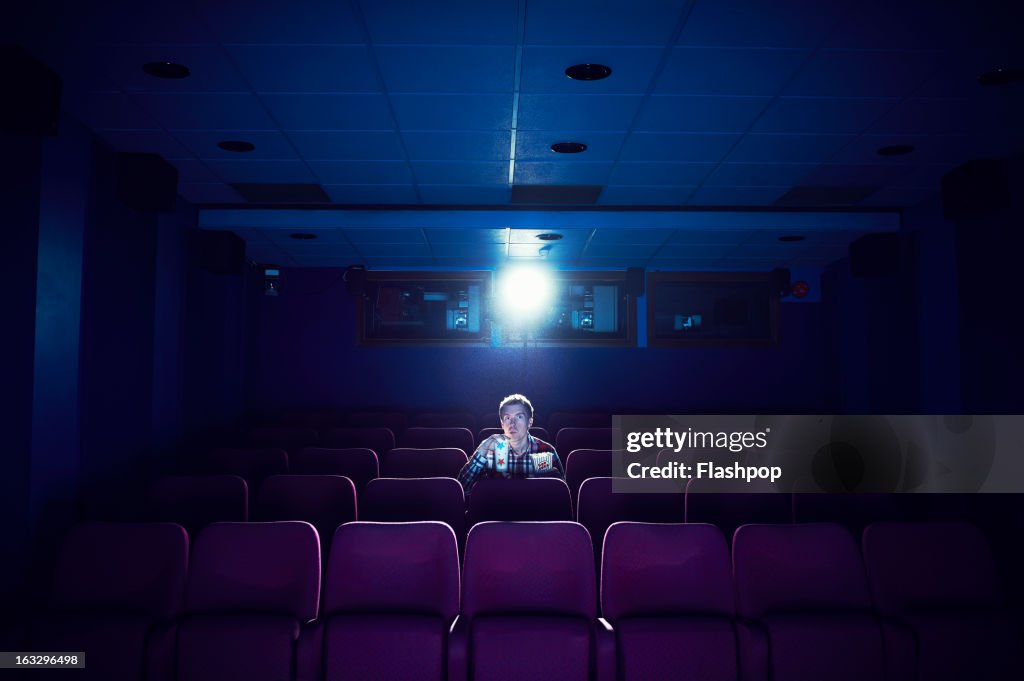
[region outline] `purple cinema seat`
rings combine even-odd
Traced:
[[[85,670],[54,670],[53,675],[71,675],[78,679],[111,681],[170,680],[174,651],[174,618],[181,609],[188,565],[188,537],[183,527],[168,523],[96,523],[75,526],[63,543],[57,559],[48,613],[30,625],[29,650],[37,652],[85,652]]]
[[[733,541],[733,561],[738,614],[746,621],[740,628],[740,658],[753,676],[774,679],[828,679],[836,681],[904,678],[899,675],[887,676],[881,624],[872,611],[864,569],[857,542],[846,529],[835,523],[792,525],[744,525],[736,531]]]
[[[569,490],[565,482],[558,478],[510,479],[499,478],[493,479],[485,478],[476,482],[468,499],[467,516],[467,525],[471,527],[477,523],[487,521],[573,521],[573,515]]]
[[[159,479],[151,488],[149,498],[152,518],[157,521],[179,523],[193,536],[203,527],[214,522],[244,522],[248,520],[248,488],[244,479],[235,475],[212,475],[208,476],[170,476]]]
[[[287,474],[289,470],[289,462],[288,455],[284,449],[217,449],[210,452],[209,467],[213,473],[220,474],[236,475],[245,479],[249,489],[254,491],[265,478],[272,475]]]
[[[420,449],[437,448],[458,448],[469,454],[475,450],[474,432],[466,428],[456,427],[413,427],[407,429],[398,440],[398,444],[404,448],[416,448]]]
[[[339,475],[349,478],[356,487],[357,494],[361,494],[370,480],[379,477],[379,460],[373,449],[363,448],[331,449],[321,448],[305,448],[290,458],[290,470],[293,474],[316,475]]]
[[[918,645],[918,679],[1001,679],[1018,677],[1023,669],[1020,617],[1011,617],[1001,606],[994,559],[988,541],[977,527],[963,522],[936,523],[884,522],[871,525],[864,531],[862,544],[871,593],[878,611],[912,630]]]
[[[547,420],[546,426],[550,432],[557,434],[563,428],[611,428],[612,418],[609,414],[602,412],[552,412]]]
[[[449,660],[451,680],[488,681],[523,679],[557,679],[561,681],[587,681],[614,676],[614,640],[611,633],[601,629],[596,619],[595,577],[590,536],[581,525],[569,522],[484,522],[473,527],[468,534],[464,567],[463,601],[460,617],[452,631]]]
[[[577,449],[560,454],[564,463],[565,473],[565,479],[570,491],[575,509],[580,487],[586,479],[594,477],[611,477],[613,473],[613,460],[614,450],[608,449]]]
[[[274,448],[283,449],[290,453],[294,453],[303,448],[317,446],[319,441],[317,428],[291,427],[261,427],[250,430],[247,434],[246,439],[249,446],[260,448]]]
[[[268,523],[221,523],[210,525],[200,532],[194,546],[186,595],[185,612],[178,626],[177,653],[177,681],[218,681],[224,679],[245,679],[249,681],[280,681],[292,678],[296,657],[296,644],[302,624],[316,618],[319,599],[320,575],[320,550],[317,532],[309,523],[297,521]]]
[[[555,445],[556,451],[567,454],[578,449],[614,449],[614,428],[584,428],[568,427],[557,430]]]
[[[414,478],[445,477],[456,478],[468,459],[464,450],[450,447],[426,448],[402,448],[394,448],[382,461],[382,476],[390,478]]]
[[[906,519],[906,512],[902,502],[905,495],[896,493],[797,493],[792,494],[793,520],[798,523],[823,522],[833,522],[843,525],[858,539],[865,528],[872,523],[883,521],[901,521]]]
[[[464,546],[466,530],[464,491],[458,480],[443,478],[379,478],[369,483],[363,497],[360,515],[362,520],[384,522],[439,521],[447,524],[453,529],[460,548]]]
[[[327,564],[326,589],[318,631],[323,643],[314,647],[323,651],[319,669],[308,676],[328,681],[444,681],[447,677],[448,632],[458,612],[460,592],[459,557],[455,537],[450,527],[438,522],[387,523],[356,522],[338,527]]]
[[[395,445],[395,437],[392,430],[382,427],[346,427],[324,430],[321,434],[321,447],[338,449],[359,448],[372,449],[380,461]]]
[[[615,522],[626,521],[659,523],[682,523],[685,519],[684,493],[668,480],[657,483],[673,491],[659,492],[613,492],[614,477],[595,477],[584,481],[580,488],[577,504],[577,519],[589,532],[594,539],[595,565],[600,567],[600,554],[605,532]]]
[[[411,426],[416,427],[453,427],[466,428],[471,430],[475,430],[477,421],[476,417],[470,412],[425,412],[413,415],[411,422]]]
[[[329,541],[337,527],[344,523],[358,519],[355,485],[347,477],[332,475],[282,475],[268,477],[258,490],[254,507],[254,519],[264,521],[301,520],[314,525],[320,537],[323,550],[327,552]]]
[[[478,430],[476,443],[478,447],[486,438],[492,435],[499,435],[503,433],[503,429],[499,427],[489,427]],[[535,426],[529,429],[530,434],[534,437],[550,443],[551,442],[549,432],[544,428]]]
[[[783,524],[792,522],[792,494],[776,491],[768,481],[746,481],[731,479],[704,479],[692,478],[687,483],[685,501],[687,523],[710,523],[718,526],[727,537],[731,537],[738,527],[745,524]]]
[[[393,411],[364,411],[349,412],[346,423],[349,427],[364,428],[383,428],[391,430],[393,434],[398,434],[404,431],[409,425],[409,416],[403,412]]]
[[[739,677],[735,626],[735,606],[729,550],[724,537],[716,526],[705,524],[656,524],[621,522],[612,525],[605,535],[601,576],[601,607],[603,616],[611,622],[615,632],[620,681],[646,681],[650,679],[689,679],[705,681],[736,681]]]

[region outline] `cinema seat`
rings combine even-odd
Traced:
[[[907,669],[905,662],[912,654],[912,647],[901,646],[895,637],[889,650],[883,648],[883,628],[873,612],[858,544],[848,530],[834,523],[791,525],[744,525],[736,531],[733,541],[733,561],[738,614],[749,623],[740,628],[741,658],[752,669],[759,670],[757,677],[775,679],[827,679],[838,681],[873,679],[903,679]],[[885,668],[887,655],[891,666]]]
[[[395,435],[390,429],[381,427],[347,427],[329,429],[321,431],[320,447],[338,449],[363,448],[372,449],[380,460],[395,446]]]
[[[567,427],[557,431],[555,445],[556,450],[563,456],[577,449],[614,449],[614,428],[585,428]]]
[[[417,448],[421,449],[434,448],[458,448],[471,455],[475,448],[474,436],[472,431],[466,428],[457,427],[443,428],[411,427],[406,430],[398,440],[400,446],[404,448]]]
[[[566,483],[558,478],[508,479],[499,478],[489,479],[484,478],[476,482],[468,498],[467,524],[470,528],[477,523],[487,521],[573,521],[570,493]]]
[[[459,557],[455,537],[450,527],[438,522],[400,523],[396,524],[359,522],[344,525],[337,530],[327,565],[326,590],[319,629],[323,640],[322,675],[313,672],[309,677],[331,681],[386,681],[402,679],[441,681],[447,679],[447,659],[448,631],[458,612],[460,592]]]
[[[273,448],[284,449],[291,454],[302,448],[317,446],[319,440],[317,428],[291,427],[262,427],[250,430],[247,434],[246,439],[248,446],[256,448]]]
[[[411,479],[379,478],[369,483],[364,494],[360,514],[362,520],[384,522],[439,521],[448,524],[455,533],[460,549],[464,546],[466,532],[465,503],[463,488],[458,481],[450,478],[415,478]]]
[[[210,471],[216,474],[237,475],[245,480],[250,490],[255,490],[264,479],[272,475],[285,474],[289,473],[289,460],[288,455],[284,449],[215,449],[210,454],[208,464]]]
[[[705,479],[691,478],[686,485],[686,523],[710,523],[716,525],[729,538],[740,525],[756,523],[769,524],[790,523],[792,519],[792,500],[790,494],[777,492],[769,482],[753,480],[749,482],[732,479]]]
[[[168,523],[87,523],[73,528],[61,546],[55,568],[48,613],[31,622],[28,649],[35,652],[87,652],[85,669],[53,671],[54,675],[70,675],[77,679],[112,681],[170,680],[174,651],[174,627],[172,621],[181,608],[188,565],[188,538],[183,527]]]
[[[452,630],[449,654],[450,680],[489,681],[512,679],[557,679],[561,681],[586,681],[614,677],[614,639],[596,620],[595,576],[590,538],[584,527],[571,522],[519,523],[488,522],[476,525],[469,531],[464,564],[464,584],[461,614]]]
[[[476,442],[477,446],[492,435],[499,435],[503,433],[503,429],[499,427],[482,428],[477,434],[477,438]],[[543,427],[530,427],[529,431],[532,436],[552,444],[548,431]]]
[[[363,410],[350,412],[347,416],[346,423],[349,427],[364,428],[385,428],[391,430],[393,434],[401,434],[409,425],[409,416],[403,412],[386,410],[380,411]]]
[[[613,626],[619,663],[619,681],[646,681],[656,679],[689,679],[705,681],[736,681],[739,677],[735,626],[735,606],[729,550],[724,537],[716,526],[704,524],[655,524],[620,522],[612,525],[605,535],[601,576],[601,613]]]
[[[203,527],[214,522],[244,522],[248,520],[248,488],[244,479],[235,475],[213,475],[209,476],[170,476],[159,479],[152,487],[149,494],[150,516],[154,521],[179,523],[193,536]]]
[[[327,475],[282,475],[268,477],[257,490],[253,520],[272,521],[301,520],[314,525],[321,539],[321,548],[326,552],[330,539],[339,525],[358,519],[356,491],[351,480],[343,476]]]
[[[177,681],[218,681],[224,679],[245,679],[249,681],[279,681],[292,678],[296,660],[296,644],[302,624],[316,618],[319,600],[320,564],[319,541],[315,527],[303,521],[268,523],[221,523],[210,525],[201,531],[194,546],[186,595],[185,612],[178,627],[177,652]]]
[[[349,478],[356,487],[357,495],[361,494],[369,480],[379,477],[379,464],[377,455],[372,449],[364,448],[331,449],[321,448],[304,448],[290,458],[290,470],[292,474],[315,475],[339,475]]]
[[[864,530],[862,542],[871,594],[878,611],[911,629],[917,642],[918,679],[1006,679],[1021,673],[1024,642],[1019,615],[1011,616],[1001,605],[994,560],[989,544],[979,529],[968,523],[930,523],[884,522],[871,525]]]
[[[551,433],[557,434],[562,428],[610,428],[612,424],[612,418],[608,413],[600,412],[564,412],[558,411],[550,414],[545,425]]]
[[[574,509],[576,507],[579,488],[585,480],[594,477],[611,477],[613,473],[613,460],[614,450],[608,449],[578,449],[570,452],[559,453],[564,465],[565,479],[570,491]]]
[[[477,426],[477,419],[472,413],[466,412],[424,412],[413,415],[410,425],[414,427],[452,427],[465,428],[471,430],[475,430]]]
[[[682,523],[685,519],[684,493],[667,481],[664,485],[666,492],[613,492],[614,477],[595,477],[584,481],[580,488],[577,506],[577,519],[589,532],[594,541],[595,565],[600,566],[600,554],[605,532],[614,522],[627,521],[661,523]]]
[[[466,453],[461,449],[455,448],[395,448],[383,460],[382,471],[383,477],[400,478],[458,477],[459,472],[468,460]]]
[[[835,522],[847,528],[855,538],[860,538],[865,528],[875,522],[905,520],[907,512],[903,503],[902,494],[890,493],[794,493],[792,497],[793,521],[799,523],[822,522]]]

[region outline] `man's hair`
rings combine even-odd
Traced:
[[[500,421],[502,414],[502,410],[507,406],[515,404],[520,404],[526,409],[529,418],[532,419],[534,414],[534,410],[532,405],[528,398],[521,394],[513,394],[503,398],[499,405],[498,417]]]

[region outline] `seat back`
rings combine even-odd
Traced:
[[[550,413],[545,424],[549,432],[556,434],[563,428],[569,427],[574,428],[607,428],[611,427],[612,420],[609,414],[602,412],[566,412],[558,411]]]
[[[898,521],[906,519],[906,510],[902,502],[903,495],[896,493],[794,493],[792,497],[793,521],[798,523],[831,522],[840,524],[848,529],[855,538],[860,538],[865,528],[872,523],[883,521]]]
[[[499,427],[487,427],[479,430],[477,434],[477,446],[492,435],[499,435],[503,433],[503,429]],[[550,436],[548,431],[544,428],[534,426],[529,429],[529,433],[534,437],[550,443]]]
[[[209,455],[209,466],[213,473],[235,475],[244,478],[250,490],[255,490],[264,479],[272,475],[287,474],[289,470],[289,461],[287,452],[283,449],[215,449]]]
[[[393,434],[401,434],[409,425],[409,416],[403,412],[395,411],[364,411],[354,411],[349,413],[346,422],[349,427],[364,428],[385,428],[391,430]],[[382,454],[378,451],[378,455]]]
[[[740,525],[755,523],[768,524],[790,523],[792,519],[792,499],[789,493],[778,492],[766,481],[745,481],[732,479],[704,479],[692,478],[687,482],[685,499],[687,523],[709,523],[717,525],[727,537],[731,536]]]
[[[474,451],[475,445],[473,431],[460,427],[411,427],[406,430],[399,439],[399,444],[404,448],[417,448],[421,449],[438,448],[457,448],[468,454]]]
[[[395,445],[395,435],[390,429],[382,427],[346,427],[328,429],[321,432],[321,446],[326,448],[341,449],[361,448],[372,449],[380,461]]]
[[[577,449],[602,449],[609,450],[614,448],[614,428],[588,428],[566,427],[556,431],[555,449],[560,453],[567,454]]]
[[[379,464],[377,455],[372,449],[364,448],[331,449],[323,448],[305,448],[290,458],[290,470],[293,474],[314,475],[339,475],[349,478],[356,487],[357,494],[361,493],[370,480],[379,477]]]
[[[316,446],[319,440],[317,428],[304,427],[283,427],[266,427],[254,428],[247,433],[246,440],[249,447],[283,449],[291,454],[302,448]]]
[[[570,491],[575,509],[580,486],[587,479],[594,477],[611,477],[613,473],[613,460],[614,450],[608,449],[578,449],[561,453],[565,466],[565,479]]]
[[[465,504],[463,488],[456,480],[449,478],[420,478],[408,479],[380,478],[370,482],[364,495],[361,516],[362,520],[383,522],[438,521],[448,524],[453,530],[461,548],[464,543],[466,529],[465,520]]]
[[[461,469],[468,461],[467,455],[462,449],[454,448],[395,448],[384,459],[382,469],[383,476],[393,478],[457,477]]]
[[[321,539],[322,548],[326,549],[337,527],[344,523],[358,520],[357,503],[355,487],[351,480],[343,476],[327,475],[280,475],[267,478],[260,487],[257,493],[254,511],[254,519],[262,521],[304,521],[314,525]]]
[[[509,479],[498,478],[477,480],[468,501],[467,525],[471,527],[477,523],[485,521],[573,521],[573,516],[569,490],[565,482],[557,478]]]
[[[475,430],[477,426],[477,420],[473,413],[467,412],[422,412],[414,415],[411,420],[411,426],[416,427],[451,427],[466,428],[471,430]]]
[[[248,520],[248,488],[244,479],[235,475],[212,475],[208,476],[170,476],[159,479],[151,488],[149,496],[150,509],[152,518],[157,521],[178,523],[194,536],[200,528],[213,522],[244,522]]]

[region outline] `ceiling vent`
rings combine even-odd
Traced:
[[[248,202],[257,204],[278,203],[298,204],[315,203],[330,203],[330,199],[319,184],[284,184],[262,183],[235,183],[230,185]]]
[[[840,187],[818,186],[796,186],[781,196],[774,202],[774,206],[785,207],[820,207],[851,206],[860,202],[877,191],[879,187]]]
[[[596,203],[603,187],[598,185],[513,185],[511,199],[512,204],[572,205],[592,205]]]

